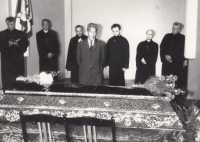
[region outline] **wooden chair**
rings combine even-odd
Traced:
[[[96,127],[111,127],[112,129],[112,136],[113,142],[116,142],[116,138],[115,140],[116,135],[115,126],[115,122],[113,118],[112,118],[109,120],[100,119],[96,118],[81,117],[73,118],[68,118],[65,116],[64,115],[65,126],[66,136],[67,142],[72,142],[70,138],[68,125],[76,125],[74,126],[80,125],[78,126],[83,125],[84,136],[85,142],[97,142],[97,138]]]
[[[23,135],[24,141],[24,142],[28,142],[29,140],[28,141],[28,136],[26,128],[26,123],[38,123],[38,126],[40,137],[41,142],[44,138],[45,142],[52,142],[51,132],[50,128],[50,124],[63,124],[64,126],[64,121],[63,117],[57,117],[50,115],[42,114],[26,115],[24,115],[21,111],[20,113],[20,120],[22,128]],[[47,130],[46,128],[47,126]],[[43,131],[43,135],[42,133]]]

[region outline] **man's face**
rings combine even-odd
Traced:
[[[77,27],[75,30],[77,36],[81,37],[83,33],[83,29],[81,27]]]
[[[172,33],[175,35],[179,33],[181,31],[180,26],[176,25],[173,25],[172,29]]]
[[[48,29],[49,31],[50,26],[48,22],[47,21],[43,21],[42,26],[43,30],[47,31]]]
[[[15,21],[11,21],[11,22],[6,21],[7,26],[10,31],[11,29],[11,31],[15,29]]]
[[[97,32],[95,28],[90,28],[90,30],[88,32],[88,36],[90,40],[94,40],[96,38]]]
[[[112,29],[114,36],[119,36],[120,35],[120,31],[118,27],[116,27],[112,28]]]
[[[153,35],[153,31],[149,30],[148,32],[147,30],[146,37],[147,40],[152,40],[154,33]]]

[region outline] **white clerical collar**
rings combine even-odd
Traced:
[[[47,29],[47,31],[43,30],[46,34],[48,31]]]
[[[151,42],[151,40],[147,40],[147,42]]]

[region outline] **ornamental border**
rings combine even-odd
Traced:
[[[6,90],[5,93],[16,94],[27,95],[31,95],[36,94],[34,95],[49,96],[60,96],[77,97],[88,97],[103,98],[101,97],[106,98],[118,98],[135,99],[141,99],[156,100],[160,100],[169,102],[171,101],[168,97],[154,96],[150,96],[134,95],[121,95],[117,94],[119,95],[113,94],[102,94],[86,93],[72,93],[56,92],[43,92],[39,91],[41,92],[33,91],[18,91]]]
[[[177,115],[176,112],[171,112],[159,113],[155,111],[154,112],[144,111],[136,110],[130,111],[126,111],[124,112],[123,110],[119,111],[120,110],[114,110],[110,109],[106,110],[104,109],[98,110],[98,108],[68,108],[64,106],[63,107],[49,106],[42,106],[26,105],[12,105],[12,106],[10,105],[0,104],[0,108],[5,108],[10,109],[14,108],[21,109],[36,109],[53,110],[58,110],[75,111],[92,111],[109,112],[113,112],[130,113],[134,113],[147,114],[158,115],[156,114],[163,115],[168,115],[172,116]]]

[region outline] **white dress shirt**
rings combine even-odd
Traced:
[[[94,41],[96,40],[91,40],[88,38],[89,49],[91,46],[95,46],[94,45]],[[92,45],[91,44],[92,41]]]

